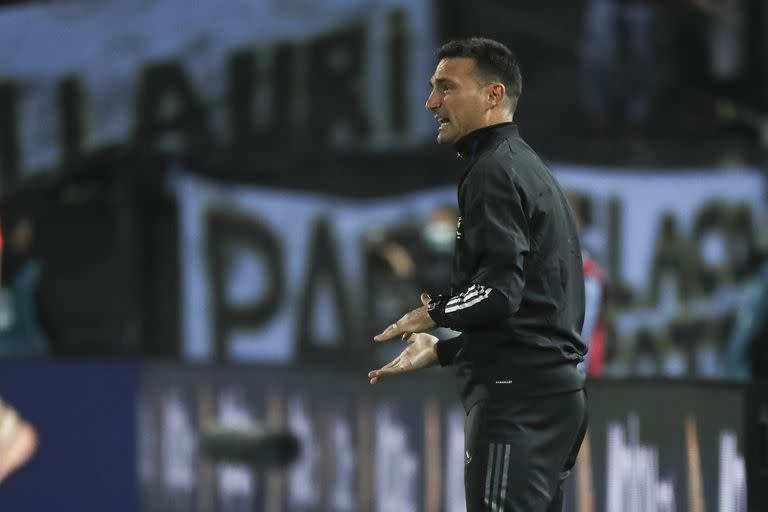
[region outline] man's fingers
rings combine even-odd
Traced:
[[[401,334],[401,329],[394,323],[390,325],[379,334],[374,337],[374,341],[380,342],[388,340],[400,334]]]
[[[395,323],[391,324],[380,333],[374,337],[374,341],[379,342],[388,340],[407,332],[422,332],[434,328],[435,324],[428,314],[427,307],[423,305],[409,312],[402,317]],[[422,300],[429,302],[429,294],[422,294]]]
[[[393,366],[391,367],[385,367],[369,372],[368,376],[371,384],[376,384],[380,379],[401,373],[404,371],[399,367]]]
[[[429,304],[431,301],[431,296],[426,293],[422,293],[420,297],[420,298],[422,305],[429,305]]]
[[[382,369],[389,369],[397,366],[400,362],[402,358],[402,355],[399,355],[392,361],[386,365],[381,368]]]
[[[368,375],[371,384],[374,384],[378,382],[379,378],[388,376],[396,374],[401,372],[398,366],[403,355],[400,355],[392,361],[386,365],[379,369],[370,371]]]

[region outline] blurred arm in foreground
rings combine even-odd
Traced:
[[[21,418],[13,407],[0,401],[0,483],[9,475],[29,460],[36,451],[38,444],[37,434],[33,426]]]

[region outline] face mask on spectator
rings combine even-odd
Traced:
[[[432,222],[425,225],[423,229],[423,237],[431,248],[440,252],[449,252],[453,250],[456,234],[456,230],[454,225],[443,222]]]

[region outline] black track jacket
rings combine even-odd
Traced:
[[[584,283],[580,244],[574,215],[562,190],[552,174],[536,154],[520,137],[515,123],[503,123],[472,131],[456,143],[459,157],[468,164],[458,188],[459,216],[450,293],[434,298],[428,307],[430,316],[438,325],[462,332],[457,338],[439,341],[436,348],[441,366],[456,364],[461,398],[467,411],[478,399],[544,395],[581,389],[585,379],[576,367],[587,351],[580,335],[584,316]]]

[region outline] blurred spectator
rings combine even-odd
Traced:
[[[37,449],[38,441],[36,431],[32,425],[19,417],[14,408],[0,400],[0,484],[11,473],[28,461]]]
[[[0,483],[12,472],[29,460],[35,452],[37,445],[37,435],[32,425],[20,418],[14,408],[6,404],[0,398]],[[0,255],[3,247],[3,238],[0,232]],[[17,241],[12,238],[12,243]],[[5,297],[2,302],[5,304]]]
[[[590,251],[585,248],[584,235],[586,228],[585,220],[587,207],[584,201],[574,194],[568,194],[568,200],[574,212],[582,241],[582,258],[585,283],[585,316],[581,336],[589,348],[585,359],[578,367],[591,376],[600,376],[604,373],[605,359],[605,347],[607,327],[604,314],[606,300],[607,280],[605,273]]]
[[[33,220],[26,215],[11,219],[5,226],[6,244],[2,254],[2,292],[0,296],[0,357],[27,357],[43,355],[48,351],[48,339],[39,324],[37,310],[37,292],[42,266],[40,260],[33,255],[34,229]]]
[[[656,2],[640,0],[589,0],[585,17],[585,24],[581,52],[583,80],[583,100],[585,108],[594,120],[601,122],[617,121],[640,125],[648,121],[655,107],[658,93],[667,65],[664,59],[666,52],[662,51],[666,29],[661,8]]]
[[[418,302],[419,293],[425,292],[432,296],[437,296],[446,292],[450,282],[453,252],[457,232],[458,211],[455,206],[442,205],[433,209],[424,223],[399,226],[382,233],[368,234],[368,251],[380,270],[375,273],[375,284],[370,284],[370,289],[375,289],[374,306],[371,312],[371,325],[387,323],[394,315]],[[376,345],[376,361],[388,361],[402,349],[397,343]],[[457,334],[449,329],[438,329],[433,333],[439,338],[449,338]]]
[[[677,29],[690,32],[691,17],[697,13],[706,17],[702,26],[707,33],[696,34],[693,47],[702,50],[693,54],[705,55],[709,45],[709,75],[716,80],[732,80],[738,72],[742,56],[741,38],[742,22],[740,15],[742,8],[740,0],[589,0],[586,10],[581,50],[582,72],[582,101],[587,112],[597,123],[617,123],[637,127],[645,126],[660,107],[660,91],[670,80],[672,73],[696,60],[690,53],[691,47],[684,54],[674,55],[679,50],[673,46],[681,42],[687,47],[691,39],[689,34],[678,42],[675,37]],[[675,8],[682,9],[679,24],[673,22]],[[684,78],[675,80],[688,81]]]
[[[590,376],[602,376],[604,369],[605,358],[606,322],[604,316],[606,281],[605,274],[597,262],[584,250],[582,255],[585,284],[585,315],[582,336],[588,347],[588,351],[585,360],[579,366]]]
[[[379,251],[380,256],[385,260],[393,273],[398,279],[412,283],[414,290],[436,296],[445,291],[449,284],[458,215],[456,208],[449,206],[439,206],[432,212],[424,225],[413,229],[394,232],[382,242]],[[410,300],[418,294],[410,294]]]
[[[745,289],[742,302],[737,313],[737,317],[728,339],[726,350],[724,377],[733,379],[744,380],[751,378],[768,378],[768,261],[766,261],[760,271]]]
[[[710,15],[711,25],[709,33],[710,59],[710,67],[713,78],[720,83],[726,83],[736,80],[743,75],[744,71],[746,49],[743,43],[744,39],[743,33],[745,29],[744,0],[719,0],[716,5],[713,0],[692,0],[700,9]]]

